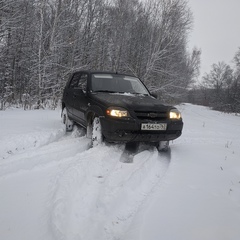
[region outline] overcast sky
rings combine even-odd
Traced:
[[[231,65],[232,60],[235,54],[240,46],[240,0],[188,0],[189,6],[193,12],[194,22],[194,26],[193,30],[189,39],[189,46],[191,50],[195,46],[201,48],[202,52],[201,59],[201,77],[205,72],[209,72],[213,63],[218,63],[219,61],[223,61]]]

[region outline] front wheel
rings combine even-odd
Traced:
[[[157,147],[158,151],[163,152],[167,152],[169,149],[169,141],[160,141]]]
[[[94,117],[93,121],[90,123],[89,124],[87,128],[87,137],[91,138],[91,143],[92,147],[93,147],[97,146],[103,142],[103,140],[101,124],[99,117]]]

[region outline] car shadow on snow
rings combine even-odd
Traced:
[[[124,150],[120,158],[120,161],[126,163],[133,163],[133,159],[135,155],[139,152],[139,144],[137,143],[126,143],[125,146]]]
[[[163,151],[159,152],[159,156],[162,160],[163,158],[170,162],[171,158],[171,148],[169,147],[168,151]]]
[[[124,145],[126,146],[125,147],[122,154],[120,158],[120,161],[124,163],[133,163],[134,156],[142,152],[147,150],[152,151],[154,150],[155,146],[153,146],[146,144],[132,143],[128,143]],[[165,151],[157,153],[159,154],[159,159],[164,159],[168,161],[172,160],[171,159],[171,148],[169,148],[168,151],[164,152]]]

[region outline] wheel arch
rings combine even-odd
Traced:
[[[87,122],[87,124],[92,124],[92,122],[94,118],[96,115],[97,114],[91,111],[87,113],[87,118],[86,116]]]
[[[101,117],[105,116],[104,112],[100,107],[96,106],[91,106],[86,113],[86,116],[87,124],[89,123],[93,123],[92,122],[95,116]]]

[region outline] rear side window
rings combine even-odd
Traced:
[[[87,85],[87,81],[88,75],[85,73],[75,73],[72,78],[70,83],[69,87],[73,89],[80,89],[84,91],[86,91]]]

